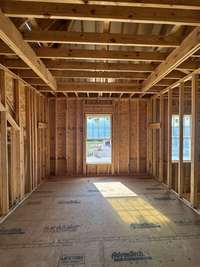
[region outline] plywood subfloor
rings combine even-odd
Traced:
[[[0,267],[62,267],[66,266],[83,267],[131,267],[135,266],[164,267],[200,267],[200,217],[154,180],[123,178],[99,179],[80,179],[54,180],[46,182],[23,203],[0,227]]]

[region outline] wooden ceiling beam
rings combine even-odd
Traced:
[[[57,3],[48,3],[48,5],[43,2],[26,2],[26,3],[19,1],[1,1],[0,6],[2,10],[7,16],[14,17],[31,17],[40,18],[63,19],[82,20],[105,21],[119,21],[123,22],[146,23],[169,24],[200,26],[199,15],[199,10],[187,10],[177,9],[173,12],[170,8],[166,9],[158,8],[133,7],[125,6],[114,6],[92,5],[69,4]]]
[[[93,59],[98,60],[111,60],[132,61],[150,61],[159,62],[164,61],[168,54],[167,53],[153,52],[145,52],[123,51],[117,51],[95,50],[82,50],[78,49],[56,48],[36,48],[35,51],[38,57],[43,58],[65,59],[85,59],[89,60]]]
[[[44,81],[37,77],[33,77],[35,78],[23,78],[24,81],[31,85],[35,87],[36,86],[45,85]],[[139,85],[138,80],[126,80],[126,82],[123,82],[123,86],[124,85],[130,85],[132,86]],[[71,82],[71,79],[67,77],[63,78],[61,78],[57,77],[57,82],[60,83],[66,83]],[[115,79],[115,84],[117,84],[122,83],[122,80],[118,79]],[[166,87],[173,83],[169,83],[169,82],[166,84],[161,84],[161,86],[165,86]],[[76,81],[72,81],[74,82],[72,83],[81,82],[83,81],[78,79]],[[91,83],[96,83],[91,80]]]
[[[99,84],[104,84],[106,85],[113,84],[114,87],[114,84],[117,88],[120,84],[120,88],[123,88],[123,86],[128,87],[136,86],[140,86],[141,88],[141,83],[139,84],[137,80],[132,80],[134,81],[128,81],[125,83],[121,83],[116,81],[112,83],[96,83]],[[40,78],[23,78],[24,81],[33,86],[45,86],[44,80],[43,82]],[[173,84],[173,80],[163,79],[163,80],[157,83],[153,88],[153,89],[167,87]],[[75,87],[77,84],[82,84],[82,82],[76,81],[77,82],[72,82],[68,80],[60,79],[58,78],[57,82],[59,83],[57,84],[68,84],[73,85],[74,83]],[[88,85],[94,84],[93,82],[87,84],[90,84]],[[84,82],[83,84],[85,84]]]
[[[56,90],[56,82],[52,75],[48,70],[40,59],[38,59],[35,53],[29,45],[23,39],[20,33],[10,19],[8,18],[0,11],[0,37],[9,47],[11,49],[41,78],[51,89]]]
[[[56,60],[44,59],[43,61],[46,66],[49,70],[68,70],[97,71],[106,71],[133,72],[152,72],[155,68],[156,65],[140,63],[141,64],[128,63],[130,64],[124,63],[115,63],[93,62],[72,62],[65,60]],[[15,69],[29,69],[31,68],[24,63],[24,62],[19,59],[6,59],[1,57],[0,59],[0,63],[8,68]]]
[[[179,9],[196,10],[200,10],[200,4],[199,0],[191,0],[187,2],[186,0],[175,0],[177,1],[171,0],[161,0],[163,1],[157,0],[108,0],[88,0],[87,3],[89,5],[93,4],[117,6],[122,6],[141,7],[162,8]],[[29,1],[34,2],[38,2],[57,3],[66,3],[70,4],[72,3],[79,4],[83,4],[83,0],[17,0],[20,1],[29,2]],[[16,1],[14,0],[9,0],[12,1]]]
[[[107,72],[103,71],[86,71],[66,70],[52,70],[51,72],[54,77],[59,78],[106,78],[121,79],[142,80],[146,79],[148,76],[148,74],[144,72],[116,72],[111,71]],[[36,78],[38,77],[32,70],[28,69],[9,69],[13,72],[23,78]],[[174,71],[165,77],[167,78],[165,79],[171,80],[175,80],[183,78],[185,75],[178,71]]]
[[[88,50],[61,48],[51,48],[47,47],[45,48],[35,48],[34,50],[36,54],[39,58],[48,59],[84,59],[88,60],[92,59],[97,60],[110,60],[133,61],[146,61],[161,62],[165,60],[165,59],[168,55],[168,53],[153,52],[145,52],[117,51],[95,50]],[[5,45],[2,45],[0,41],[0,55],[14,55],[17,53]]]
[[[147,73],[137,72],[111,72],[97,71],[99,72],[93,71],[80,71],[62,70],[52,70],[51,72],[54,77],[59,78],[109,78],[124,79],[141,80],[146,79],[148,75]],[[39,77],[31,70],[20,70],[12,69],[10,70],[23,78],[34,78]]]
[[[152,72],[155,68],[155,66],[151,64],[142,63],[138,64],[130,63],[114,63],[94,62],[70,62],[66,60],[56,60],[44,59],[43,61],[49,70],[81,70],[88,71],[86,70],[99,71],[114,71],[127,72],[125,71],[132,72]]]
[[[200,27],[196,27],[185,39],[182,43],[180,47],[171,52],[171,54],[167,57],[165,61],[160,64],[155,70],[155,71],[151,73],[149,77],[143,83],[142,89],[145,93],[147,91],[153,86],[161,80],[173,70],[186,60],[200,48]]]
[[[106,93],[110,92],[115,93],[123,92],[124,93],[141,93],[141,87],[137,85],[128,84],[110,83],[82,83],[70,82],[68,83],[58,84],[57,92],[99,92]],[[48,91],[48,87],[42,86],[41,86],[37,88],[40,91]]]
[[[182,41],[177,38],[173,36],[169,36],[165,37],[166,36],[150,35],[141,35],[123,34],[103,33],[81,32],[52,31],[45,31],[36,30],[32,31],[27,31],[23,33],[23,37],[25,41],[32,42],[52,43],[81,44],[101,45],[128,46],[159,47],[178,47]]]

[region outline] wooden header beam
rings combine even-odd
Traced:
[[[54,43],[79,44],[105,45],[124,46],[129,46],[160,47],[178,47],[181,43],[181,41],[174,37],[170,36],[164,37],[166,36],[150,35],[141,35],[123,34],[103,33],[81,32],[77,32],[55,31],[37,31],[36,30],[32,31],[24,32],[23,35],[24,40],[30,42]]]
[[[5,16],[0,10],[0,37],[17,55],[29,66],[51,89],[56,90],[56,82],[52,75],[51,74],[46,68],[42,61],[38,59],[35,53],[29,45],[23,39],[20,33],[16,28],[14,24],[11,22],[9,18],[5,17]]]
[[[26,2],[26,3],[19,1],[2,1],[0,4],[1,9],[7,16],[14,17],[44,18],[59,19],[85,20],[102,21],[119,21],[123,22],[146,23],[169,24],[183,25],[200,26],[199,15],[199,10],[188,10],[176,9],[174,13],[170,8],[166,9],[158,8],[134,7],[126,6],[113,6],[91,5],[83,5],[55,3],[48,3],[48,4],[40,2]]]
[[[161,63],[149,77],[146,81],[143,82],[142,90],[145,92],[147,91],[153,86],[157,83],[173,70],[186,60],[200,48],[200,27],[196,27],[182,43],[180,47],[175,49],[166,59],[165,61]]]

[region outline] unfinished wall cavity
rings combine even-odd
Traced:
[[[34,190],[49,173],[48,153],[48,128],[47,123],[48,105],[47,98],[26,85],[20,80],[3,70],[0,70],[0,216],[6,214],[18,204],[26,195]]]
[[[61,98],[50,98],[49,103],[50,135],[50,163],[51,175],[123,175],[127,175],[137,173],[146,173],[147,143],[147,100],[134,99],[130,100],[126,99],[114,100],[92,100]],[[85,118],[86,114],[111,114],[112,118],[112,164],[86,164],[85,153],[85,147],[86,129]]]

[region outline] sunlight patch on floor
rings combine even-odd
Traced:
[[[107,198],[110,197],[114,198],[117,197],[134,197],[138,195],[132,191],[127,187],[120,182],[96,182],[94,184],[103,196]]]
[[[112,207],[117,213],[124,222],[128,224],[157,224],[161,225],[166,223],[170,221],[166,216],[155,207],[145,200],[139,196],[134,192],[120,182],[96,182],[94,184],[100,192],[107,200]]]

